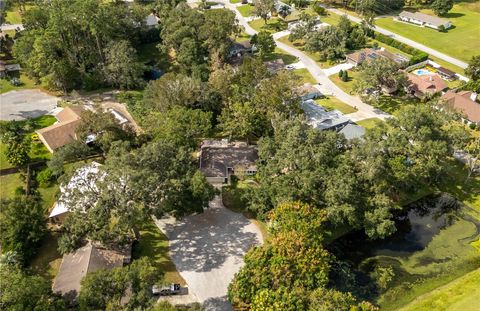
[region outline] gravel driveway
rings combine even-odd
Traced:
[[[38,90],[33,89],[31,90],[27,90],[11,91],[0,95],[0,120],[21,120],[39,117],[52,111],[56,106],[59,98],[54,96],[49,95]]]
[[[233,277],[243,264],[243,257],[251,246],[262,243],[263,239],[260,230],[244,216],[226,209],[222,203],[219,195],[210,204],[210,208],[201,214],[189,216],[180,221],[169,223],[163,219],[156,222],[159,228],[166,233],[170,243],[170,254],[178,271],[188,284],[189,290],[198,298],[199,302],[204,304],[205,310],[232,310],[232,306],[227,301],[227,288]]]

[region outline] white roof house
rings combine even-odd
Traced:
[[[85,210],[86,203],[91,199],[88,194],[92,189],[97,191],[96,182],[105,175],[99,175],[99,170],[100,164],[96,162],[91,163],[78,169],[67,184],[62,184],[60,187],[61,194],[59,199],[55,204],[49,216],[50,218],[62,215],[72,210]],[[72,199],[72,194],[77,191],[80,193],[86,195],[80,200],[76,199],[74,202]]]
[[[445,19],[430,15],[417,12],[414,13],[406,11],[403,11],[399,14],[398,19],[415,24],[436,29],[442,26],[446,29],[450,28],[452,25],[450,21]]]

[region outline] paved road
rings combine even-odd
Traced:
[[[450,63],[465,69],[468,67],[468,64],[458,59],[452,57],[433,49],[426,46],[422,44],[399,35],[395,33],[380,27],[375,26],[375,30],[383,34],[391,37],[399,41],[409,45],[419,50],[421,50],[432,55]],[[342,15],[346,15],[352,22],[360,23],[361,19],[357,17],[347,14],[337,9],[331,8],[326,9],[336,14]]]
[[[11,91],[0,95],[0,120],[21,120],[38,117],[50,113],[56,106],[59,98],[54,96],[49,95],[38,90],[33,89],[31,90],[25,90]]]
[[[227,289],[230,282],[243,264],[243,256],[253,246],[264,242],[260,230],[244,216],[226,209],[222,203],[219,195],[210,203],[210,208],[201,214],[189,216],[181,221],[173,222],[164,219],[156,221],[157,225],[167,236],[169,240],[171,257],[178,271],[188,284],[189,291],[198,298],[199,302],[204,304],[205,310],[212,311],[232,310],[232,306],[227,302]]]
[[[278,47],[299,59],[309,71],[319,84],[318,87],[323,94],[333,96],[353,107],[356,107],[359,111],[351,116],[352,121],[357,121],[369,118],[378,118],[383,120],[386,118],[390,117],[390,115],[374,107],[362,102],[360,98],[346,93],[336,85],[328,78],[328,74],[317,65],[315,61],[299,50],[278,41],[279,38],[289,34],[289,31],[282,31],[274,34],[273,36]],[[232,4],[227,1],[223,0],[221,1],[225,3],[225,7],[235,12],[235,13],[240,25],[245,28],[245,32],[249,35],[253,35],[257,33],[248,23],[248,22],[239,12],[236,8],[238,5]]]

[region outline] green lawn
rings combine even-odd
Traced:
[[[239,3],[242,1],[240,0],[230,0],[230,3],[234,4]]]
[[[241,32],[239,35],[234,38],[236,42],[239,42],[250,41],[251,37],[251,36],[244,32]]]
[[[421,311],[425,310],[446,311],[471,311],[478,310],[478,305],[480,298],[480,269],[477,269],[447,284],[415,299],[414,301],[403,308],[399,309],[401,311]]]
[[[286,65],[294,63],[298,61],[298,59],[294,56],[288,53],[277,47],[276,47],[274,52],[265,59],[267,61],[275,60],[279,58],[281,58],[284,62]]]
[[[349,77],[347,81],[343,81],[339,78],[338,74],[332,75],[329,78],[338,86],[344,91],[349,94],[353,94],[354,93],[353,88],[354,83],[353,81],[358,77],[359,73],[356,71],[348,70],[348,77]]]
[[[341,15],[339,15],[334,13],[328,12],[328,15],[320,17],[321,22],[327,23],[334,26],[338,24],[340,20]]]
[[[254,11],[254,6],[247,4],[248,5],[244,5],[237,7],[237,9],[240,13],[242,16],[247,17],[251,16],[252,14],[253,9]]]
[[[336,98],[334,97],[328,97],[324,98],[315,100],[316,103],[321,106],[327,109],[327,110],[331,110],[335,109],[345,114],[349,114],[357,111],[359,110],[347,104],[342,102]]]
[[[418,99],[409,97],[403,96],[380,95],[379,97],[374,100],[367,101],[367,103],[386,112],[390,114],[394,114],[402,107],[408,105],[412,105],[419,104]]]
[[[428,28],[420,27],[401,22],[394,21],[392,17],[381,18],[375,21],[376,25],[401,35],[442,52],[465,61],[469,61],[473,55],[477,55],[480,48],[480,42],[479,38],[480,30],[480,2],[473,2],[471,3],[461,3],[455,4],[453,8],[444,18],[451,20],[454,27],[444,33]],[[434,14],[429,10],[422,10],[423,13]]]
[[[265,24],[263,19],[257,19],[250,22],[249,23],[250,26],[254,29],[259,32],[262,31],[266,31],[272,33],[282,31],[287,29],[287,23],[282,20],[278,18],[272,18],[268,20],[267,24]]]
[[[14,173],[16,174],[12,174],[1,176],[0,177],[0,199],[4,199],[11,198],[13,197],[15,193],[15,189],[19,187],[25,187],[24,183],[20,178],[20,174],[18,173]]]
[[[29,78],[24,74],[20,74],[20,80],[22,84],[18,86],[13,86],[8,79],[0,79],[0,94],[8,92],[14,90],[31,89],[38,88],[38,84],[37,86],[34,81]]]
[[[356,122],[359,125],[367,129],[371,129],[374,128],[380,124],[384,122],[380,119],[376,118],[368,118],[370,119],[366,119]]]
[[[323,68],[327,68],[334,64],[330,64],[327,60],[327,62],[320,61],[320,57],[318,53],[310,52],[304,50],[304,43],[302,40],[298,40],[294,42],[289,41],[288,39],[288,35],[281,37],[277,40],[287,45],[297,49],[301,51],[306,55],[315,61],[319,67]]]
[[[7,12],[5,21],[10,24],[21,24],[22,22],[22,18],[18,9],[13,9],[15,10],[7,11]]]
[[[303,83],[305,83],[316,84],[317,82],[314,78],[306,68],[301,68],[303,69],[297,69],[293,70],[293,74],[294,73],[300,77],[302,78]]]
[[[156,266],[164,275],[164,281],[168,283],[178,283],[184,285],[186,284],[185,280],[178,273],[174,264],[171,260],[169,253],[169,243],[167,238],[152,221],[145,222],[140,230],[140,240],[133,250],[133,258],[138,259],[142,257],[147,257],[154,261]]]

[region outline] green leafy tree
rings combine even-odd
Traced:
[[[472,79],[472,80],[476,81],[480,80],[480,55],[475,55],[477,56],[473,56],[469,63],[468,67],[465,70],[466,75]]]
[[[12,251],[16,252],[21,258],[21,262],[25,264],[36,254],[39,245],[46,232],[46,224],[44,210],[38,198],[21,196],[17,196],[11,199],[5,199],[0,201],[1,208],[0,211],[0,239],[3,252]]]
[[[434,0],[430,6],[430,7],[435,13],[436,14],[440,16],[447,14],[453,7],[453,0]]]
[[[24,273],[19,267],[6,264],[0,264],[0,307],[4,310],[10,310],[14,311],[29,310],[60,311],[67,310],[63,300],[60,297],[53,294],[51,288],[51,283],[42,277],[38,276],[31,276]]]
[[[301,39],[307,39],[309,35],[310,35],[315,31],[315,27],[319,24],[320,21],[317,17],[307,13],[301,11],[299,19],[300,22],[290,31],[289,40],[293,41]]]
[[[271,33],[264,31],[260,31],[259,33],[254,35],[251,40],[251,43],[255,45],[261,58],[264,59],[273,53],[275,49],[276,45],[275,41]]]
[[[343,57],[346,50],[345,46],[346,42],[341,31],[337,27],[331,26],[327,26],[329,27],[324,27],[317,31],[313,33],[307,38],[305,46],[305,50],[312,52],[320,52],[321,59],[328,60],[334,60]]]
[[[136,56],[136,50],[131,46],[129,42],[125,40],[109,43],[104,51],[105,55],[105,61],[106,63],[104,68],[106,79],[111,85],[125,89],[130,89],[141,86],[143,83],[142,77],[144,69],[144,65],[137,61]]]
[[[282,17],[284,19],[289,15],[292,13],[292,9],[287,5],[281,5],[278,10],[278,15]]]
[[[263,19],[265,24],[267,24],[269,18],[274,9],[274,4],[275,4],[274,0],[254,0],[254,7],[253,14]]]
[[[265,120],[262,115],[258,113],[253,104],[249,102],[243,103],[234,103],[224,108],[218,119],[219,123],[218,127],[221,129],[223,134],[228,136],[231,138],[239,138],[260,137],[265,127]]]
[[[354,87],[356,91],[360,93],[367,89],[371,89],[379,91],[383,88],[398,89],[407,85],[407,78],[405,73],[399,70],[399,68],[397,64],[390,60],[385,58],[379,58],[377,59],[363,62],[359,68],[359,74]]]

